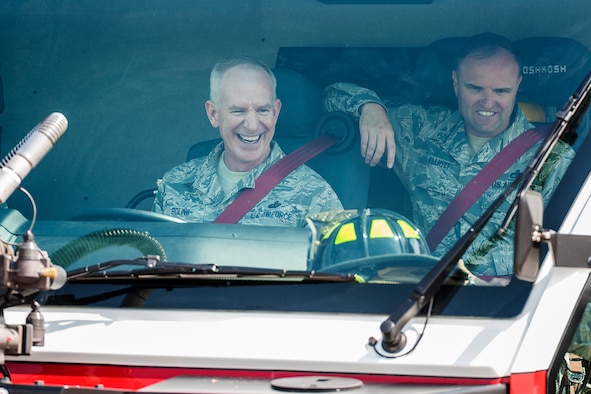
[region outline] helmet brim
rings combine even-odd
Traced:
[[[360,275],[370,282],[407,283],[417,283],[438,263],[439,259],[433,256],[418,254],[389,254],[385,255],[372,256],[344,261],[324,267],[316,272],[350,273]]]

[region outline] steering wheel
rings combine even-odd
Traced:
[[[159,213],[149,211],[125,208],[98,208],[84,211],[68,218],[67,220],[80,221],[125,221],[164,222],[187,223],[185,220]]]
[[[429,255],[413,254],[389,254],[356,259],[346,261],[338,263],[315,270],[319,272],[354,273],[363,277],[366,281],[396,283],[418,283],[433,267],[440,259]]]

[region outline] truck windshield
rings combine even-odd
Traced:
[[[67,285],[36,295],[40,303],[55,305],[94,305],[175,308],[312,311],[390,314],[467,235],[471,238],[444,271],[443,285],[434,293],[432,314],[507,317],[520,313],[532,285],[514,277],[514,203],[518,188],[525,183],[544,197],[546,227],[560,229],[591,169],[587,101],[576,109],[576,119],[561,135],[551,134],[556,125],[572,121],[572,100],[591,69],[591,28],[587,22],[591,3],[576,0],[569,8],[532,0],[494,2],[436,0],[421,2],[390,1],[377,3],[302,0],[296,6],[289,0],[218,1],[19,1],[7,0],[0,5],[0,123],[2,151],[8,152],[0,168],[0,239],[7,245],[20,244],[27,229],[52,261],[70,273]],[[68,121],[67,131],[39,158],[22,138],[51,113],[61,113]],[[14,170],[13,157],[34,157]],[[15,183],[12,172],[25,175]],[[274,182],[260,195],[265,182]]]

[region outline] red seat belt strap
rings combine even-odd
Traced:
[[[432,228],[426,238],[429,248],[433,251],[457,222],[464,214],[480,197],[511,165],[538,141],[548,136],[552,128],[547,126],[541,126],[528,130],[513,140],[492,159],[456,196],[449,205]]]
[[[298,167],[336,143],[339,139],[326,135],[322,135],[311,141],[282,158],[255,180],[255,187],[244,191],[226,208],[213,223],[236,223],[265,196],[283,179]]]

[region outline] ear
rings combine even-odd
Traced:
[[[211,124],[214,128],[218,128],[219,126],[219,122],[218,118],[219,114],[217,110],[216,106],[214,102],[210,100],[207,100],[205,104],[205,108],[207,116]]]
[[[278,99],[276,99],[274,105],[274,111],[275,123],[277,120],[278,119],[282,104],[280,100]]]
[[[458,75],[456,71],[457,70],[453,70],[452,72],[452,76],[454,91],[456,96],[458,96]]]

